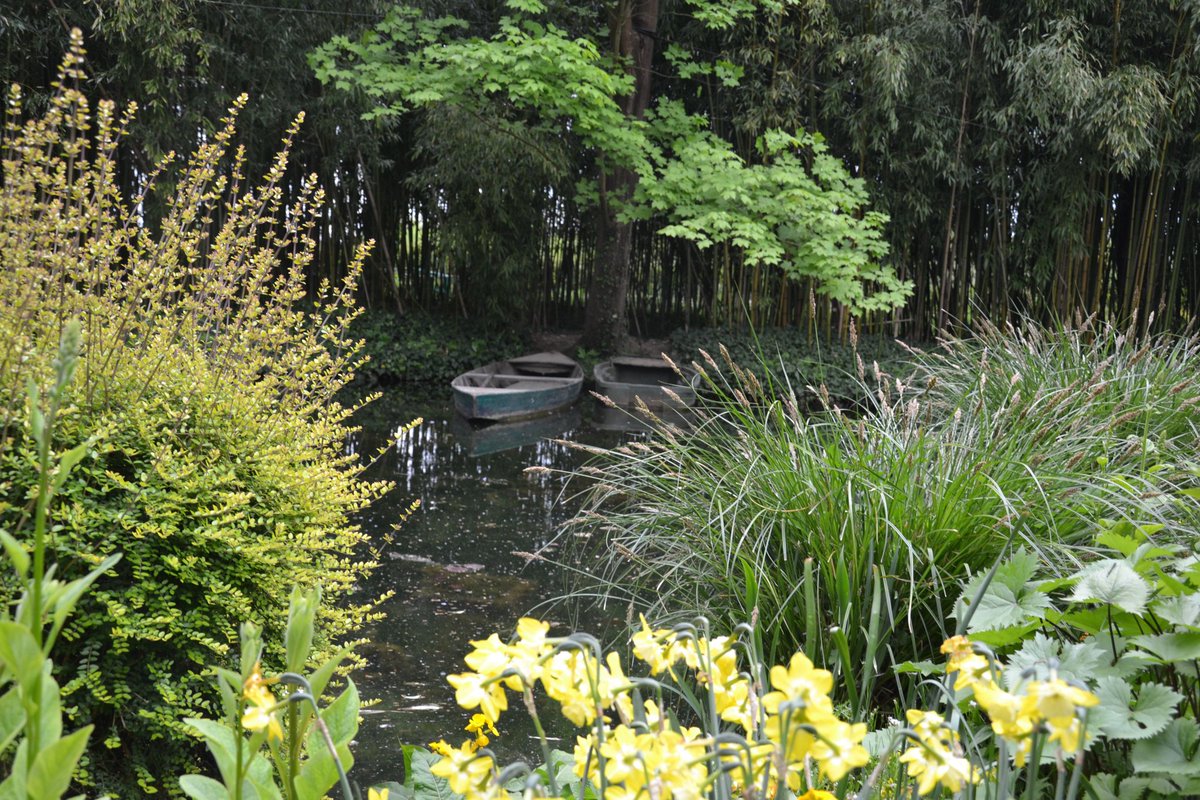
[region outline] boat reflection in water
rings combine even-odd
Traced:
[[[651,422],[645,413],[633,408],[610,407],[598,402],[593,415],[592,425],[596,430],[626,432],[649,432],[652,428]],[[695,414],[688,410],[669,408],[661,408],[651,411],[654,418],[687,430],[694,424]]]
[[[459,415],[454,415],[450,422],[450,432],[456,441],[470,456],[477,457],[534,444],[544,439],[557,438],[567,435],[579,429],[582,424],[582,415],[578,407],[573,406],[540,416],[509,422],[472,422]]]

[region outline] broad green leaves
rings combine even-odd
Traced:
[[[1183,696],[1168,687],[1155,683],[1145,683],[1140,685],[1136,699],[1129,684],[1120,678],[1106,677],[1098,680],[1095,694],[1100,698],[1100,705],[1091,713],[1090,722],[1107,737],[1113,739],[1147,739],[1165,729],[1174,717],[1176,706]]]
[[[1150,594],[1150,586],[1125,560],[1106,559],[1090,565],[1075,576],[1077,583],[1070,598],[1071,602],[1095,602],[1116,607],[1132,614],[1139,614],[1145,610]]]
[[[690,240],[702,249],[725,243],[741,251],[747,264],[779,267],[790,279],[813,279],[819,292],[861,312],[900,306],[913,287],[881,263],[889,250],[882,234],[886,216],[867,209],[866,186],[830,154],[819,136],[770,130],[760,139],[753,164],[737,154],[731,143],[711,132],[709,121],[673,101],[659,102],[642,120],[625,114],[620,100],[634,89],[627,70],[602,54],[596,39],[573,37],[561,28],[528,16],[541,10],[540,3],[509,3],[516,13],[501,20],[498,31],[488,38],[457,36],[464,24],[452,18],[426,20],[415,9],[400,7],[356,41],[341,36],[315,51],[309,60],[321,80],[343,89],[357,89],[380,101],[372,116],[396,115],[410,109],[444,104],[477,110],[500,104],[540,131],[575,139],[597,155],[600,173],[618,167],[634,172],[640,181],[632,201],[607,194],[604,202],[619,203],[624,217],[665,219],[659,234]],[[741,67],[723,59],[710,64],[695,62],[681,47],[669,47],[666,55],[683,76],[711,75],[727,87],[738,83]],[[691,2],[695,17],[708,28],[727,28],[754,11],[759,3],[742,0],[736,3]],[[594,188],[581,188],[580,197],[601,198]],[[787,3],[766,3],[776,11]]]

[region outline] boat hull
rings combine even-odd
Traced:
[[[635,408],[638,398],[650,409],[679,408],[695,405],[696,393],[699,378],[696,372],[689,368],[681,368],[683,375],[682,379],[665,360],[656,358],[618,357],[595,365],[594,372],[597,393],[607,397],[618,406]]]
[[[456,410],[464,417],[475,420],[508,421],[528,418],[555,411],[571,404],[579,396],[583,381],[582,369],[576,362],[558,354],[545,353],[527,356],[503,362],[496,362],[458,376],[451,383]]]

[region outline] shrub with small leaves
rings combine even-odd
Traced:
[[[360,346],[346,334],[363,251],[348,265],[343,283],[306,290],[304,278],[323,195],[310,177],[285,194],[291,128],[275,165],[257,181],[246,177],[233,123],[243,97],[191,157],[177,167],[171,154],[148,176],[142,196],[125,198],[116,189],[117,144],[133,113],[102,102],[94,110],[79,89],[84,48],[76,31],[49,107],[41,117],[24,120],[18,92],[12,91],[3,137],[0,195],[0,526],[20,541],[30,534],[20,520],[37,493],[35,446],[21,428],[26,384],[46,385],[63,320],[80,319],[86,347],[56,427],[56,443],[94,443],[60,491],[49,546],[64,579],[84,575],[116,551],[125,555],[117,567],[97,582],[63,632],[54,659],[66,711],[78,724],[91,721],[96,730],[77,781],[102,788],[156,790],[199,750],[183,719],[214,714],[220,705],[207,670],[213,663],[233,663],[238,623],[246,619],[262,625],[269,641],[281,641],[291,586],[323,587],[315,654],[322,659],[374,615],[374,604],[346,603],[347,594],[374,565],[358,551],[365,535],[348,520],[386,487],[357,480],[357,461],[343,450],[350,412],[332,399],[351,376]],[[12,602],[17,587],[0,583],[0,603]],[[282,652],[267,650],[268,669],[282,660]],[[144,209],[162,207],[162,219],[145,217]]]

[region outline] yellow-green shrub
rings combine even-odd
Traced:
[[[343,447],[349,410],[332,400],[355,366],[358,345],[346,338],[362,251],[349,263],[343,282],[306,293],[304,277],[323,195],[310,178],[285,195],[288,145],[300,121],[289,131],[276,164],[259,180],[247,181],[234,140],[237,105],[189,159],[176,168],[170,155],[148,178],[144,196],[124,199],[115,188],[119,139],[133,109],[118,115],[110,103],[91,107],[78,88],[83,51],[76,31],[50,107],[40,118],[24,121],[17,92],[12,92],[3,139],[3,183],[0,189],[0,526],[17,533],[22,511],[36,491],[36,463],[22,431],[25,383],[51,380],[50,363],[64,320],[81,319],[86,348],[55,434],[59,442],[95,441],[57,501],[52,557],[69,578],[117,551],[125,557],[82,601],[54,656],[68,712],[97,724],[84,781],[136,781],[148,788],[193,752],[182,718],[216,713],[219,706],[206,665],[231,662],[240,621],[258,621],[271,641],[281,640],[291,585],[323,585],[317,658],[372,616],[373,604],[353,606],[345,601],[355,582],[375,565],[355,551],[365,537],[348,519],[385,487],[361,481]],[[160,221],[143,217],[143,208],[164,208]],[[0,600],[11,600],[11,586],[0,586]]]

